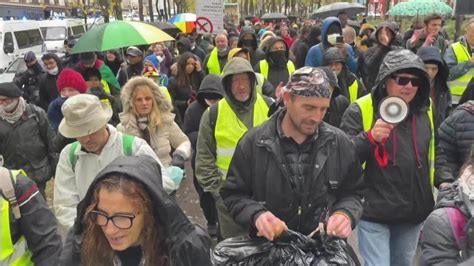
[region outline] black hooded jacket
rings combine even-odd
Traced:
[[[365,55],[362,59],[361,71],[361,75],[364,81],[365,86],[368,90],[372,90],[379,72],[380,65],[381,65],[384,58],[388,52],[399,49],[403,49],[403,47],[397,46],[394,44],[396,40],[396,34],[395,25],[390,22],[385,22],[380,24],[374,34],[376,42],[376,45],[368,49]],[[377,36],[380,31],[384,27],[388,28],[393,34],[393,37],[389,46],[385,46],[378,42]]]
[[[448,77],[449,73],[449,69],[447,65],[441,56],[438,48],[434,47],[421,47],[418,51],[417,55],[426,63],[436,63],[438,66],[438,73],[431,88],[431,98],[434,104],[434,116],[435,128],[437,129],[449,114],[452,108],[451,103],[451,96],[447,82]]]
[[[243,47],[244,36],[249,34],[251,35],[253,39],[252,44],[252,49],[249,49],[250,55],[250,62],[252,66],[254,66],[261,60],[265,59],[265,52],[259,49],[258,50],[258,45],[257,36],[254,30],[250,28],[251,29],[244,30],[240,33],[238,43],[238,47],[243,49],[244,45]]]
[[[203,50],[198,46],[196,45],[193,49],[192,44],[192,40],[188,37],[181,37],[177,42],[177,46],[183,46],[184,48],[184,52],[190,52],[196,55],[200,60],[202,62],[205,60],[206,54],[204,50]]]
[[[199,89],[197,93],[197,100],[190,104],[186,111],[184,119],[183,127],[183,131],[188,137],[190,139],[193,150],[195,150],[196,146],[199,128],[201,117],[205,110],[209,107],[205,101],[204,95],[209,94],[214,94],[220,96],[220,98],[223,98],[225,94],[223,89],[221,77],[213,74],[208,74],[203,80]]]
[[[51,55],[56,62],[58,69],[58,73],[55,75],[49,74],[47,71],[42,74],[39,79],[39,101],[40,99],[39,105],[43,110],[47,111],[50,103],[59,96],[59,94],[56,83],[59,75],[63,68],[62,66],[62,62],[56,54]]]
[[[374,114],[372,125],[380,118],[378,107],[381,100],[388,95],[385,85],[390,76],[403,70],[416,74],[422,81],[413,100],[409,104],[410,110],[406,119],[397,125],[392,131],[385,145],[389,158],[387,167],[381,168],[375,159],[374,154],[375,145],[371,144],[368,137],[368,133],[363,130],[362,112],[357,102],[351,104],[344,114],[342,120],[341,129],[349,135],[356,146],[361,162],[366,161],[365,172],[365,205],[362,219],[367,221],[388,224],[411,223],[416,224],[420,223],[426,218],[433,208],[434,202],[429,175],[429,144],[431,137],[430,121],[426,111],[429,106],[429,83],[423,61],[409,50],[397,50],[388,53],[383,61],[374,87],[371,94]]]
[[[152,157],[146,156],[120,156],[113,161],[99,173],[90,186],[85,197],[79,204],[77,208],[77,217],[74,226],[70,231],[66,240],[65,246],[61,255],[60,264],[70,266],[77,265],[81,265],[81,246],[84,229],[83,221],[86,209],[89,205],[92,199],[96,185],[102,180],[108,177],[112,173],[120,173],[124,174],[134,181],[142,184],[147,191],[154,208],[153,213],[155,218],[163,228],[163,232],[160,236],[165,237],[165,244],[167,248],[170,265],[211,265],[210,258],[210,239],[203,229],[193,225],[172,198],[163,190],[161,176],[157,173],[160,173],[160,167]]]
[[[268,76],[267,80],[272,84],[275,89],[281,81],[284,85],[288,82],[290,75],[288,71],[287,65],[279,65],[274,62],[271,58],[270,53],[272,48],[276,42],[280,41],[284,43],[286,48],[286,52],[285,55],[287,60],[289,60],[289,48],[285,41],[279,37],[271,37],[267,42],[267,49],[265,52],[265,59],[269,65]],[[260,65],[259,62],[253,66],[255,72],[261,73]]]

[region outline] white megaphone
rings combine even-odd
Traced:
[[[403,121],[407,116],[409,112],[409,106],[402,98],[395,96],[389,96],[391,97],[386,97],[380,102],[379,107],[379,112],[381,119],[387,123],[392,124],[397,124]]]

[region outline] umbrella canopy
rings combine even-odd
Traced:
[[[313,12],[313,17],[316,17],[324,19],[324,18],[332,16],[337,16],[339,12],[343,11],[347,13],[349,17],[353,17],[362,12],[365,11],[366,7],[364,5],[356,3],[340,2],[335,2],[335,3],[327,5],[325,5],[321,7],[314,13]]]
[[[195,26],[196,19],[196,15],[191,13],[182,13],[176,15],[169,19],[168,23],[169,22],[173,24],[183,32],[186,33],[190,33],[195,29],[196,25]]]
[[[391,8],[388,12],[389,15],[394,16],[415,16],[419,15],[423,16],[432,13],[437,13],[443,15],[448,15],[452,14],[452,8],[445,3],[438,0],[415,0],[408,2],[403,2],[399,3]]]
[[[265,14],[259,19],[266,20],[276,20],[287,19],[287,16],[283,14],[279,13],[267,13],[269,14]]]
[[[81,37],[73,48],[71,53],[77,53],[103,51],[111,50],[136,45],[142,45],[165,41],[171,41],[175,39],[156,27],[145,23],[129,21],[115,21],[97,26],[88,31]]]
[[[172,36],[177,36],[175,35],[179,33],[182,31],[173,24],[168,22],[150,22],[149,24],[154,26],[160,29],[168,34]]]

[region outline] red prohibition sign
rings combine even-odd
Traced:
[[[213,26],[211,22],[208,18],[204,17],[200,17],[196,18],[196,26],[197,26],[202,30],[205,32],[212,33],[213,31]]]

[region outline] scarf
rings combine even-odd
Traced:
[[[0,117],[4,120],[11,124],[13,124],[17,122],[21,117],[25,111],[26,109],[26,103],[23,97],[19,97],[15,107],[12,108],[16,108],[11,112],[8,112],[10,108],[9,109],[9,105],[13,105],[16,103],[14,102],[13,102],[7,106],[0,107]]]
[[[139,117],[141,118],[137,118],[137,124],[142,134],[144,140],[151,146],[150,139],[150,132],[148,127],[148,123],[149,123],[148,117]]]

